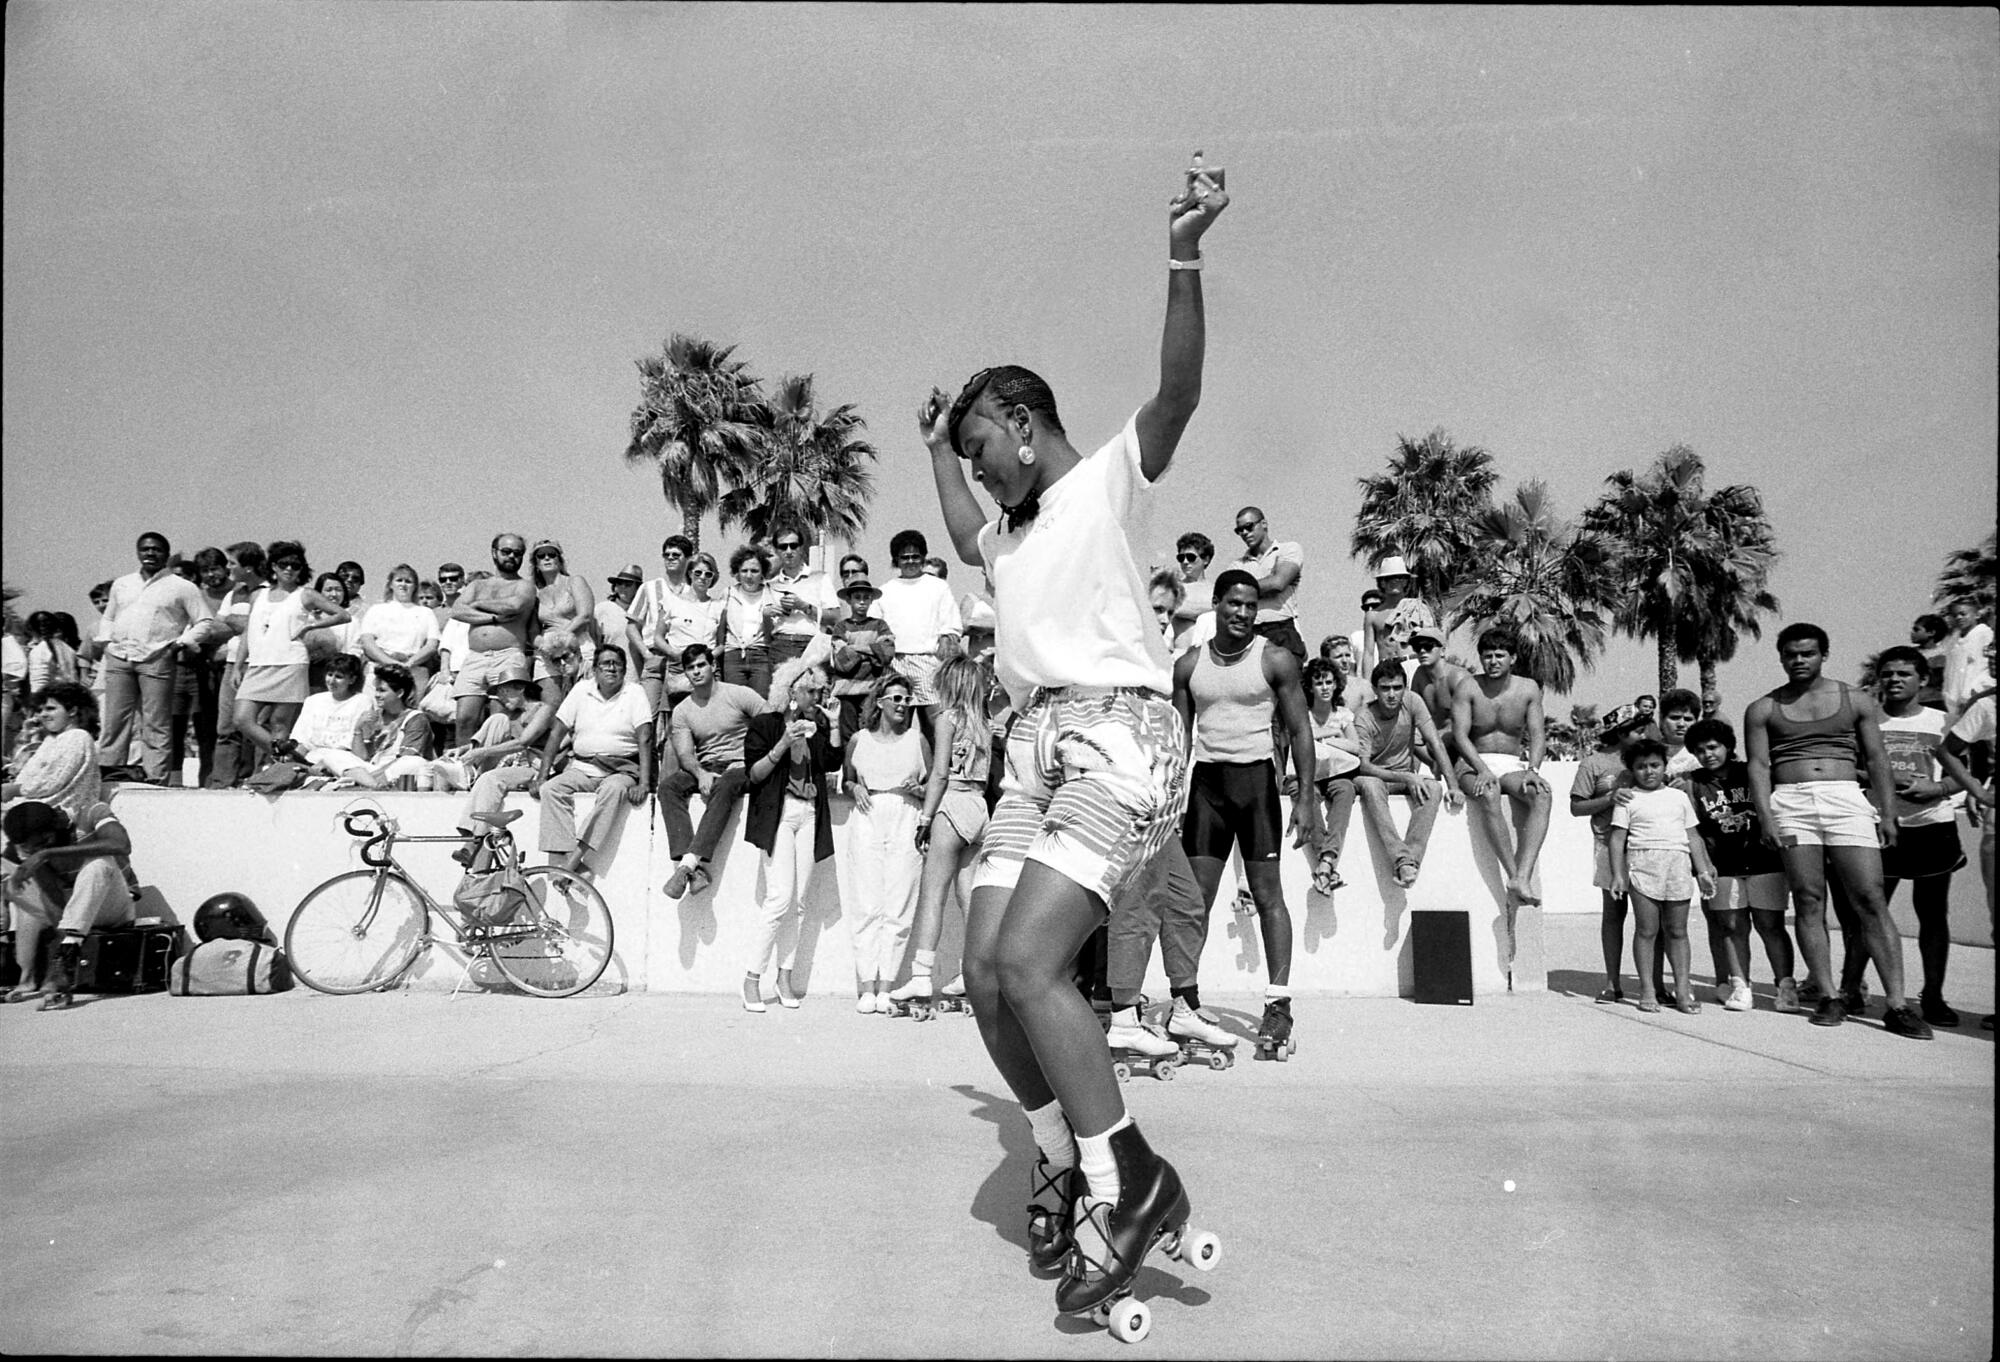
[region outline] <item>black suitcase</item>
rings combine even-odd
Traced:
[[[92,933],[84,938],[76,991],[80,993],[132,993],[164,991],[168,986],[171,961],[180,953],[184,928],[178,924],[118,927]]]

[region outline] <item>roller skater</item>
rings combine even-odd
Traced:
[[[1197,243],[1228,201],[1213,179],[1202,173],[1170,205],[1170,264],[1159,390],[1115,436],[1087,460],[1070,442],[1047,383],[1015,365],[980,371],[953,400],[934,388],[918,415],[945,521],[959,559],[987,572],[997,616],[996,672],[1013,706],[1001,791],[976,864],[966,926],[965,981],[983,1043],[1022,1107],[1049,1175],[1029,1209],[1031,1267],[1043,1264],[1058,1242],[1051,1203],[1075,1191],[1075,1225],[1103,1229],[1094,1246],[1073,1245],[1057,1299],[1061,1309],[1093,1310],[1125,1289],[1158,1230],[1185,1226],[1186,1194],[1159,1195],[1171,1171],[1147,1149],[1124,1109],[1108,1046],[1072,976],[1072,963],[1127,880],[1175,832],[1186,800],[1185,731],[1170,707],[1171,671],[1129,543],[1143,542],[1154,494],[1198,401],[1204,336]],[[1003,513],[989,523],[959,461],[962,457]],[[1074,1168],[1066,1190],[1053,1177]]]
[[[1190,1201],[1174,1168],[1152,1150],[1136,1127],[1128,1124],[1112,1133],[1109,1146],[1117,1171],[1119,1193],[1115,1201],[1080,1200],[1073,1244],[1056,1297],[1062,1313],[1095,1316],[1128,1341],[1137,1341],[1149,1327],[1145,1306],[1129,1301],[1132,1280],[1156,1246],[1202,1270],[1211,1270],[1219,1258],[1220,1242],[1212,1235],[1192,1232],[1189,1227]]]
[[[1213,1069],[1225,1069],[1233,1066],[1238,1037],[1225,1029],[1196,1007],[1191,1006],[1186,995],[1174,999],[1166,1017],[1164,1028],[1168,1037],[1178,1045],[1183,1064],[1206,1064]]]
[[[1161,1080],[1171,1080],[1180,1059],[1180,1046],[1160,1029],[1143,1021],[1145,1002],[1142,996],[1136,1004],[1115,1008],[1105,1015],[1106,1039],[1111,1050],[1114,1072],[1122,1083],[1134,1073],[1144,1073]]]

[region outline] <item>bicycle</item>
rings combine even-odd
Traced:
[[[507,825],[522,816],[521,810],[472,814],[487,830],[446,836],[404,836],[397,820],[366,806],[342,811],[339,821],[348,834],[363,842],[360,859],[371,869],[346,871],[319,884],[300,901],[286,926],[284,948],[296,976],[316,991],[347,996],[390,987],[434,941],[430,915],[442,917],[471,958],[489,958],[505,978],[525,992],[540,997],[569,997],[592,987],[609,964],[614,947],[611,913],[596,888],[578,874],[552,866],[524,867]],[[487,924],[429,895],[394,857],[396,843],[458,843],[468,867],[484,850],[492,866],[517,870],[526,899],[502,920]]]

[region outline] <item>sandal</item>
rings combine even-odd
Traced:
[[[1594,1001],[1599,1004],[1606,1004],[1622,1002],[1625,996],[1620,988],[1613,986],[1608,986],[1599,992]]]
[[[1698,1014],[1701,1010],[1701,1004],[1691,996],[1686,996],[1678,999],[1675,1005],[1678,1012],[1688,1015]]]
[[[1312,886],[1315,893],[1329,897],[1337,890],[1344,887],[1344,882],[1337,869],[1337,864],[1332,858],[1322,858],[1312,876]]]

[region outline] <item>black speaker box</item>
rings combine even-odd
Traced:
[[[1420,910],[1411,913],[1410,939],[1412,948],[1415,1002],[1430,1004],[1471,1005],[1474,1000],[1472,981],[1469,915],[1465,912]]]

